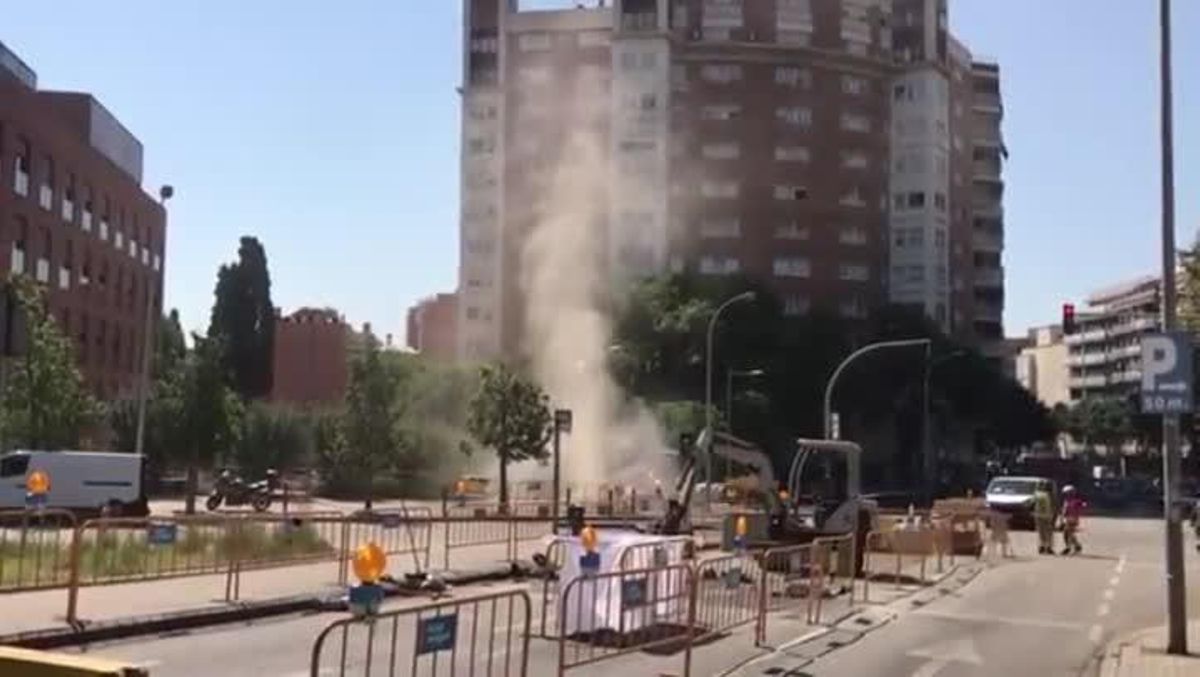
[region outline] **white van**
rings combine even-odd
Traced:
[[[105,508],[113,516],[145,516],[148,512],[148,504],[145,492],[143,455],[123,453],[63,451],[14,451],[0,457],[0,509],[24,508],[26,500],[26,477],[38,469],[49,475],[50,486],[45,507],[70,510],[82,513],[97,513]]]

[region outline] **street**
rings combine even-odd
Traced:
[[[1108,642],[1129,632],[1164,623],[1164,594],[1161,547],[1161,523],[1155,520],[1094,518],[1085,522],[1085,553],[1079,557],[1035,556],[1031,533],[1013,534],[1018,557],[986,569],[964,586],[921,606],[905,599],[886,608],[895,619],[822,656],[797,643],[774,656],[771,666],[786,666],[787,672],[771,674],[948,677],[1021,674],[1030,676],[1093,674],[1097,653]],[[97,654],[125,659],[151,668],[154,677],[196,677],[210,674],[279,677],[307,675],[312,644],[319,631],[343,615],[319,614],[91,648]],[[744,633],[737,632],[696,651],[693,675],[722,675],[764,653],[752,648]],[[622,671],[627,674],[676,673],[683,667],[678,655],[664,657],[637,653],[578,669],[581,674]],[[530,645],[530,675],[553,674],[557,659],[557,643],[535,638]],[[530,590],[535,630],[541,614],[534,587],[502,584],[455,591],[458,598],[516,588]],[[1189,537],[1190,612],[1200,614],[1200,568]],[[406,669],[412,640],[402,638],[396,651]],[[796,625],[792,640],[821,629]],[[751,663],[734,675],[764,674]],[[503,618],[494,631],[507,633],[508,622]]]

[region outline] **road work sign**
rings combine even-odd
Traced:
[[[1142,338],[1142,383],[1141,388],[1142,412],[1148,414],[1166,414],[1171,415],[1191,412],[1193,408],[1193,362],[1191,337],[1185,332],[1170,332],[1157,334],[1148,334]]]

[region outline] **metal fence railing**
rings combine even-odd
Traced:
[[[0,511],[0,592],[52,588],[66,585],[70,578],[70,551],[76,524],[75,516],[67,511],[56,510],[30,511]]]
[[[334,622],[322,631],[313,645],[309,673],[314,677],[338,676],[407,675],[411,677],[516,676],[528,674],[531,609],[529,597],[524,591],[510,591],[386,612],[366,619],[348,618]]]

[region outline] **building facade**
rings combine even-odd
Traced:
[[[90,94],[39,90],[35,73],[0,43],[0,273],[29,275],[47,288],[49,308],[65,335],[73,340],[78,363],[89,386],[102,398],[129,397],[136,391],[144,340],[148,294],[154,322],[161,316],[166,214],[160,204],[141,189],[143,145]],[[5,326],[5,354],[19,353],[23,350],[21,332]]]
[[[1089,397],[1106,396],[1126,397],[1137,392],[1141,378],[1141,337],[1146,334],[1161,330],[1161,277],[1147,276],[1125,282],[1095,293],[1086,299],[1086,308],[1076,312],[1076,330],[1067,338],[1070,398],[1072,402]]]
[[[287,316],[277,315],[275,326],[275,341],[271,401],[307,407],[340,403],[344,397],[349,379],[348,350],[352,330],[335,310],[328,309],[302,308]]]
[[[1000,74],[997,64],[976,58],[948,32],[947,0],[624,0],[563,3],[561,10],[521,10],[516,0],[465,0],[458,354],[468,361],[512,353],[522,341],[521,256],[531,226],[554,198],[553,166],[582,130],[602,140],[589,159],[599,168],[591,195],[605,205],[594,227],[606,269],[614,279],[685,268],[706,276],[746,274],[765,281],[778,293],[789,315],[822,308],[858,319],[886,301],[919,307],[947,331],[985,348],[1003,339],[1003,199]]]
[[[407,346],[423,356],[443,361],[454,361],[457,354],[457,340],[458,302],[457,295],[443,293],[421,300],[407,312],[406,339]]]
[[[1016,360],[1016,379],[1046,407],[1070,403],[1068,353],[1061,326],[1052,325],[1030,329],[1027,344],[1019,353]]]

